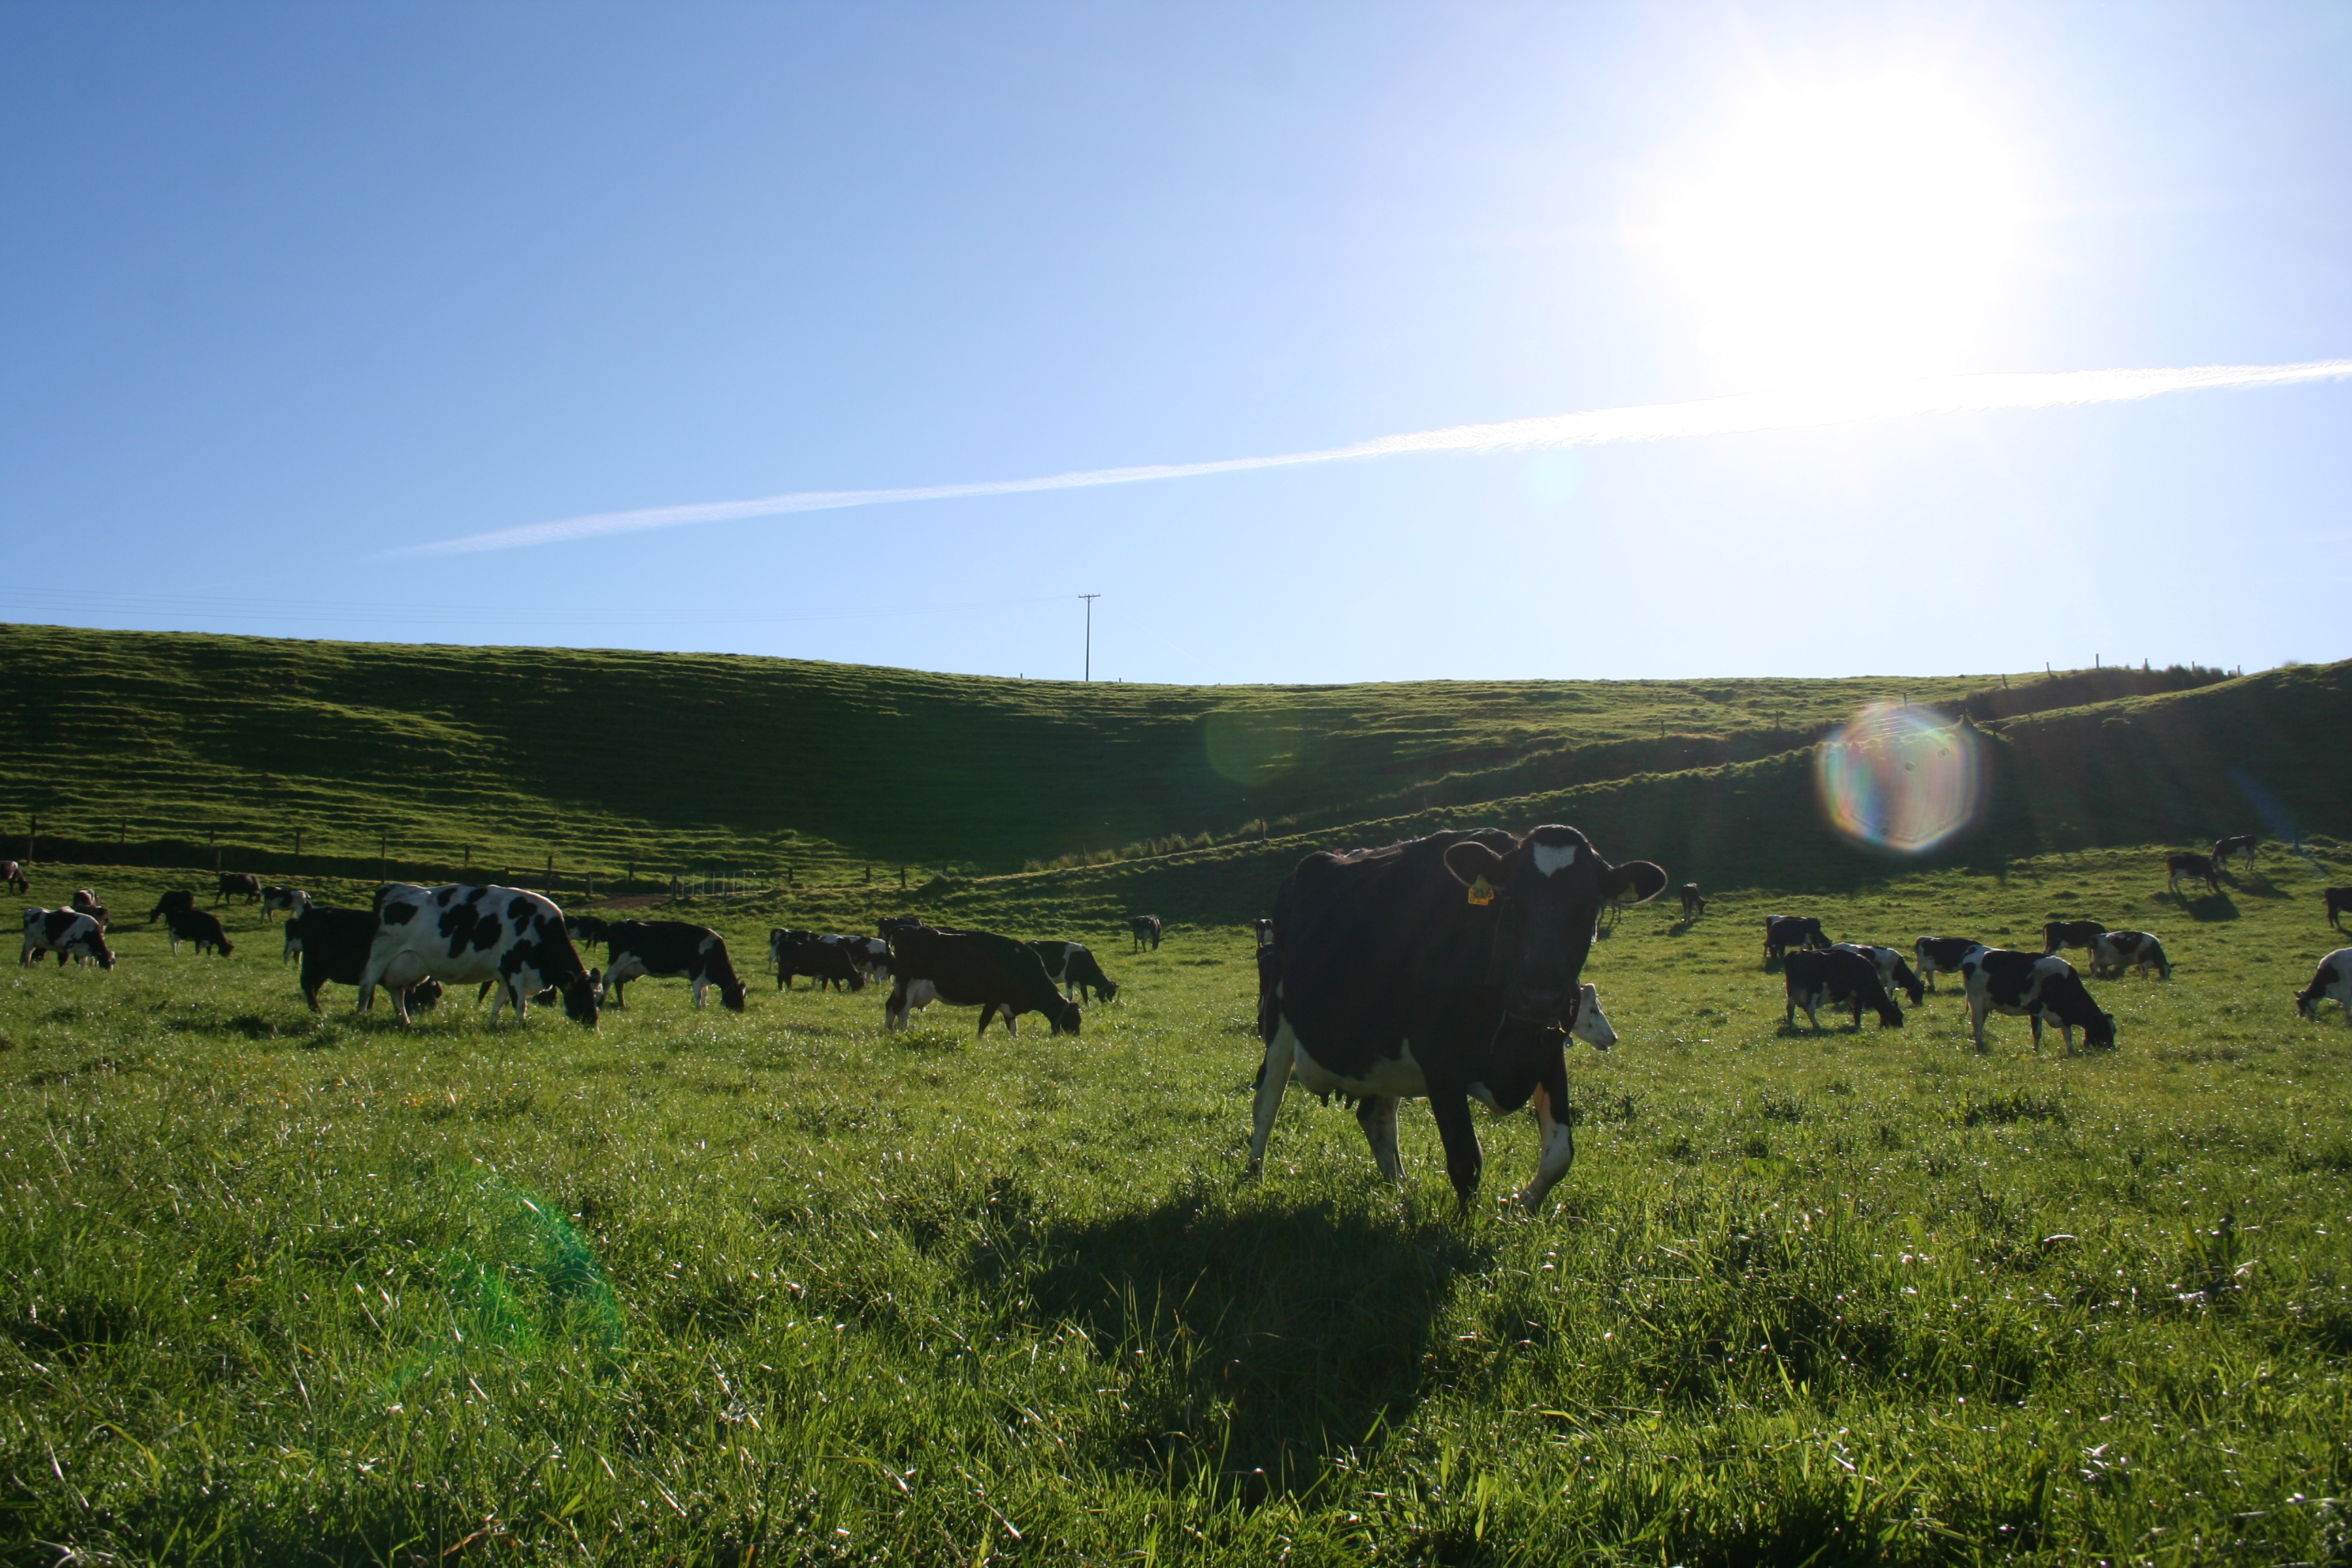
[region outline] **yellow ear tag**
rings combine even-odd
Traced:
[[[1496,890],[1482,875],[1472,883],[1467,891],[1467,902],[1473,905],[1485,906],[1493,903]]]

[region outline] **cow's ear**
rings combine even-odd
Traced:
[[[1465,841],[1449,847],[1444,853],[1444,860],[1448,872],[1465,887],[1483,880],[1498,887],[1503,879],[1498,868],[1504,864],[1504,858],[1484,845],[1475,841]]]
[[[1636,904],[1648,901],[1664,889],[1668,874],[1661,868],[1647,861],[1633,861],[1610,868],[1603,879],[1604,894],[1611,901]]]

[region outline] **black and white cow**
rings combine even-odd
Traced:
[[[1260,917],[1255,920],[1255,924],[1256,945],[1261,949],[1271,946],[1274,941],[1274,929],[1273,922],[1269,918]]]
[[[2320,961],[2311,984],[2295,997],[2299,1016],[2316,1021],[2319,1006],[2331,999],[2340,1004],[2347,1022],[2352,1022],[2352,948],[2342,948],[2329,953]]]
[[[32,963],[36,952],[55,952],[61,968],[68,958],[95,960],[102,970],[111,970],[116,959],[105,943],[103,930],[89,916],[69,910],[31,908],[24,910],[21,965]]]
[[[1704,914],[1707,902],[1697,881],[1684,883],[1678,890],[1683,917],[1686,921]]]
[[[2053,921],[2045,924],[2043,933],[2045,942],[2044,953],[2055,953],[2066,949],[2076,948],[2090,949],[2097,937],[2107,930],[2102,921]]]
[[[2340,918],[2343,912],[2352,910],[2352,887],[2326,888],[2323,893],[2328,921],[2332,927],[2340,931],[2344,929]]]
[[[706,988],[717,985],[724,1007],[739,1013],[745,1009],[745,988],[731,966],[724,939],[712,930],[680,921],[619,921],[605,925],[608,960],[604,973],[605,996],[611,1006],[625,1006],[623,989],[627,982],[644,976],[662,978],[683,977],[689,982],[695,1008],[702,1008]]]
[[[87,915],[96,921],[103,933],[110,926],[109,910],[100,901],[94,890],[87,888],[75,890],[69,901],[69,907],[76,912]]]
[[[2191,852],[2169,854],[2167,858],[2168,891],[2178,893],[2179,885],[2184,880],[2201,880],[2208,886],[2209,893],[2219,894],[2220,889],[2216,864],[2211,856]]]
[[[1915,941],[1914,949],[1917,962],[1916,973],[1928,994],[1934,991],[1934,977],[1939,973],[1959,973],[1962,962],[1971,952],[1983,945],[1971,938],[1922,936]]]
[[[191,889],[169,889],[161,894],[158,903],[148,914],[147,922],[151,927],[158,917],[167,914],[175,910],[187,910],[194,908],[194,894]]]
[[[1119,987],[1105,974],[1090,950],[1078,942],[1055,940],[1041,940],[1029,943],[1044,963],[1048,977],[1072,1000],[1089,999],[1108,1002],[1115,999]]]
[[[1788,949],[1828,950],[1832,946],[1816,918],[1777,915],[1769,915],[1764,918],[1764,952],[1767,965],[1782,957]]]
[[[176,957],[181,941],[194,943],[194,952],[201,957],[209,948],[226,959],[233,953],[234,944],[227,936],[219,920],[208,910],[193,909],[171,911],[165,918],[173,953]]]
[[[2169,978],[2169,963],[2159,940],[2152,933],[2137,931],[2117,930],[2102,932],[2090,946],[2089,965],[2094,976],[2120,977],[2127,967],[2144,976],[2152,969],[2163,979]]]
[[[609,939],[609,922],[593,915],[567,913],[564,918],[565,929],[577,947],[590,947],[605,944]],[[613,984],[608,973],[607,985]]]
[[[1162,933],[1162,922],[1159,917],[1150,915],[1139,915],[1131,918],[1129,922],[1133,942],[1132,951],[1139,951],[1147,946],[1156,951],[1160,943]]]
[[[296,896],[303,896],[299,889],[289,885],[268,884],[260,888],[260,910],[266,922],[269,921],[275,911],[293,912]]]
[[[1563,1043],[1586,994],[1581,973],[1605,902],[1654,898],[1667,885],[1664,870],[1643,860],[1611,866],[1575,827],[1547,824],[1521,838],[1503,830],[1450,831],[1378,849],[1309,855],[1281,886],[1275,906],[1276,970],[1262,1024],[1266,1050],[1255,1093],[1249,1172],[1258,1174],[1286,1089],[1294,1076],[1311,1092],[1349,1096],[1383,1176],[1402,1180],[1396,1111],[1402,1098],[1428,1098],[1458,1200],[1467,1205],[1479,1184],[1484,1159],[1468,1105],[1473,1098],[1500,1115],[1533,1103],[1541,1140],[1537,1169],[1517,1200],[1534,1213],[1574,1159]]]
[[[2221,838],[2215,843],[2211,857],[2214,866],[2218,868],[2232,858],[2241,858],[2250,869],[2256,864],[2259,839],[2257,835],[2249,834]]]
[[[262,897],[262,887],[257,878],[251,874],[219,874],[215,907],[232,898],[242,898],[250,902],[257,901]]]
[[[380,924],[361,982],[362,993],[380,984],[394,992],[395,1016],[406,1024],[405,989],[426,977],[450,984],[497,982],[489,1021],[495,1026],[501,1006],[510,1001],[520,1023],[530,994],[551,985],[560,990],[567,1016],[574,1022],[593,1028],[598,1016],[602,974],[582,963],[564,927],[561,909],[542,895],[513,888],[451,884],[434,888],[393,883],[379,890],[374,910]]]
[[[2074,967],[2062,957],[1979,947],[1963,960],[1960,968],[1970,1010],[1973,1039],[1979,1050],[1986,1048],[1983,1032],[1984,1020],[1992,1012],[2030,1017],[2037,1049],[2044,1023],[2057,1026],[2071,1050],[2074,1027],[2083,1027],[2086,1047],[2113,1047],[2116,1038],[2116,1019],[2097,1006]]]
[[[0,860],[0,882],[4,882],[15,892],[20,895],[29,893],[29,880],[23,866],[18,860]]]
[[[814,989],[843,988],[854,993],[864,989],[866,976],[846,950],[811,932],[775,929],[770,933],[770,951],[779,989],[788,989],[792,978],[803,975],[813,978]]]
[[[1882,986],[1891,995],[1898,991],[1906,995],[1914,1006],[1921,1005],[1925,993],[1924,985],[1898,950],[1872,944],[1838,943],[1831,950],[1852,952],[1869,961],[1879,973]]]
[[[1883,1026],[1902,1026],[1905,1016],[1885,987],[1877,963],[1864,951],[1850,945],[1822,951],[1801,950],[1789,952],[1784,959],[1785,1025],[1793,1028],[1794,1013],[1801,1006],[1814,1030],[1821,1030],[1816,1010],[1828,1005],[1850,1008],[1853,1028],[1859,1029],[1864,1005],[1875,1011]]]
[[[929,983],[939,999],[955,1006],[981,1006],[980,1035],[1000,1010],[1004,1016],[1008,1033],[1017,1036],[1017,1016],[1025,1011],[1040,1012],[1049,1019],[1053,1034],[1079,1033],[1081,1010],[1057,989],[1036,950],[1024,942],[992,933],[933,928],[918,924],[896,928],[890,937],[894,984],[886,1009],[886,1028],[902,1027],[913,1005],[912,988],[919,983]]]

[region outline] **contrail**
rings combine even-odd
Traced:
[[[1972,374],[1769,391],[1688,402],[1627,406],[1398,434],[1337,448],[1202,462],[1104,468],[1024,479],[889,489],[796,491],[760,498],[584,515],[394,549],[389,555],[472,553],[722,521],[866,506],[1099,487],[1411,454],[1557,448],[1790,429],[1933,414],[2040,408],[2130,401],[2185,391],[2266,386],[2352,377],[2352,359],[2294,363]]]

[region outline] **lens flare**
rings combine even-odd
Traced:
[[[1817,758],[1817,785],[1824,813],[1836,830],[1861,844],[1914,855],[1935,847],[1975,822],[1982,802],[1981,775],[1974,732],[1929,710],[1881,702],[1871,705],[1822,744]]]

